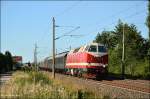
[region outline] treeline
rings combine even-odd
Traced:
[[[11,71],[13,70],[13,61],[11,53],[8,51],[6,51],[5,54],[1,53],[0,54],[0,73]]]
[[[109,60],[109,72],[115,74],[121,74],[122,54],[123,45],[122,44],[123,33],[124,31],[125,43],[125,64],[124,62],[125,68],[125,74],[130,76],[133,77],[149,78],[150,76],[150,0],[149,0],[148,5],[148,15],[146,21],[146,25],[148,28],[149,37],[146,39],[141,36],[141,32],[137,29],[136,25],[132,24],[124,23],[120,20],[119,21],[112,31],[108,31],[106,30],[101,33],[98,33],[94,41],[101,43],[102,43],[108,48]]]
[[[142,76],[146,77],[149,75],[149,71],[148,52],[150,52],[150,44],[149,40],[142,37],[140,33],[142,33],[136,29],[138,28],[133,24],[130,24],[124,23],[119,20],[118,24],[115,26],[114,30],[110,31],[103,31],[102,33],[98,33],[98,34],[95,39],[96,42],[102,43],[108,48],[109,58],[109,72],[114,73],[121,73],[122,51],[122,35],[124,30],[125,38],[125,73],[134,76]]]

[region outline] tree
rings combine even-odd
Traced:
[[[116,46],[116,42],[115,44],[116,41],[114,36],[112,32],[114,31],[102,31],[101,35],[99,32],[97,35],[95,39],[96,42],[98,43],[102,43],[103,44],[108,48],[114,48],[112,47]]]
[[[116,27],[115,28],[113,33],[114,33],[118,46],[118,49],[123,49],[122,48],[122,33],[124,28],[125,38],[125,47],[126,57],[129,58],[127,57],[132,57],[132,56],[136,58],[142,57],[141,56],[141,51],[140,49],[143,45],[144,40],[140,34],[140,31],[137,30],[137,28],[134,24],[130,24],[130,25],[126,23],[122,23],[119,19],[119,21]],[[122,50],[120,50],[119,54],[120,52],[120,55]]]
[[[148,62],[149,60],[148,65],[149,63],[148,68],[148,73],[150,76],[150,0],[148,0],[148,13],[146,21],[146,24],[148,28],[149,37],[147,43],[146,44],[148,48],[146,48],[147,56]],[[146,69],[147,69],[147,68],[146,67]]]
[[[123,32],[124,30],[125,38],[125,66],[127,67],[136,66],[136,62],[137,63],[140,61],[138,60],[143,60],[145,58],[147,51],[147,43],[148,44],[144,38],[142,37],[140,33],[141,33],[134,24],[130,24],[124,23],[120,20],[119,20],[117,25],[115,27],[113,31],[103,31],[102,33],[98,33],[98,34],[95,39],[96,42],[99,42],[104,44],[108,47],[109,51],[109,67],[113,69],[112,71],[114,71],[114,70],[119,73],[120,69],[121,71],[120,67],[122,55],[122,42]],[[114,68],[115,66],[116,68],[116,69]],[[146,50],[142,50],[145,49],[146,49]]]
[[[146,24],[148,28],[149,32],[149,43],[150,41],[150,0],[148,0],[148,15],[146,20]]]
[[[6,70],[6,59],[5,54],[4,56],[1,52],[0,54],[0,73],[7,71]]]
[[[13,61],[11,53],[8,51],[5,52],[6,60],[6,66],[8,71],[12,70],[13,68]]]
[[[144,44],[143,46],[144,42],[144,40],[140,34],[140,31],[138,31],[136,26],[134,24],[130,24],[130,25],[126,23],[124,24],[120,19],[117,25],[116,25],[114,30],[112,31],[104,31],[100,34],[99,32],[95,39],[95,41],[99,43],[103,43],[104,45],[110,49],[111,48],[119,49],[117,50],[120,52],[118,52],[119,57],[121,57],[122,49],[121,51],[122,47],[122,33],[124,28],[125,36],[125,44],[126,50],[129,54],[127,55],[131,55],[127,57],[129,57],[134,56],[132,57],[140,58],[138,57],[143,58],[146,53],[143,54],[142,46],[143,48]]]

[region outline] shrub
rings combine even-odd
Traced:
[[[27,79],[33,83],[34,80],[34,83],[39,83],[40,82],[42,84],[52,84],[52,80],[49,79],[51,78],[47,77],[49,76],[42,73],[43,72],[39,72],[33,71],[35,72],[29,72],[29,79]]]

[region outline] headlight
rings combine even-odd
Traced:
[[[104,69],[106,66],[107,65],[103,65]]]
[[[104,68],[108,66],[108,64],[106,64],[102,66],[104,67]]]

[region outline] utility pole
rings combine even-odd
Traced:
[[[35,44],[34,55],[34,64],[37,70],[38,70],[37,61],[37,44]]]
[[[52,68],[52,77],[55,78],[55,20],[53,16],[53,34],[52,38],[53,36],[52,40],[53,50],[53,55]]]
[[[1,35],[1,28],[0,31],[0,54],[1,52],[1,42],[2,44]]]
[[[0,52],[1,54],[1,49],[2,45],[1,44],[2,44],[1,35],[2,37],[1,31],[1,27],[0,29]],[[2,4],[1,0],[0,2],[0,6]],[[1,9],[0,12],[1,14]]]
[[[125,67],[124,68],[125,63],[124,65],[125,61],[124,63],[125,55],[125,37],[124,33],[125,35],[124,31],[124,27],[125,28],[123,23],[123,30],[122,43],[122,79],[124,79]]]
[[[56,54],[57,56],[57,47],[55,52]]]

